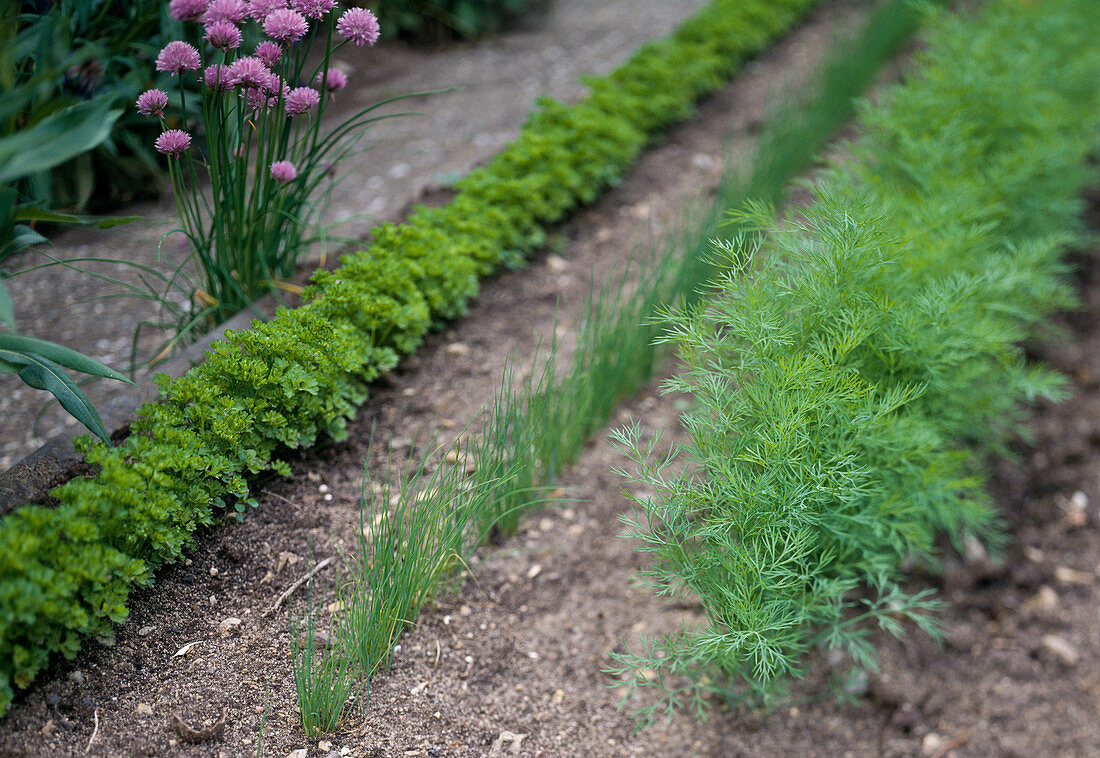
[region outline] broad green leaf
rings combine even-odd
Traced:
[[[17,199],[17,191],[12,187],[0,187],[0,220],[14,220],[14,215],[17,209],[16,203]]]
[[[0,322],[5,323],[10,329],[15,329],[14,307],[9,293],[1,278],[0,281]]]
[[[138,216],[106,217],[101,216],[69,214],[38,208],[21,207],[16,210],[15,218],[19,221],[42,221],[50,223],[88,225],[93,225],[101,229],[105,229],[126,224],[142,218]]]
[[[74,370],[93,375],[114,379],[128,383],[132,383],[130,379],[102,363],[69,348],[49,341],[10,333],[0,333],[0,349],[27,354],[35,354]]]
[[[54,395],[63,408],[104,442],[109,442],[109,435],[100,417],[86,396],[59,365],[41,356],[27,353],[18,353],[0,348],[0,362],[22,364],[23,368],[18,372],[18,376],[29,386],[47,391]]]
[[[14,135],[0,138],[0,183],[12,182],[23,177],[45,171],[93,148],[107,138],[114,123],[122,113],[121,109],[110,110],[111,98],[104,97],[67,108]]]
[[[48,243],[48,239],[38,233],[28,226],[20,224],[16,224],[13,229],[11,240],[13,248],[12,253],[20,252],[33,245]]]

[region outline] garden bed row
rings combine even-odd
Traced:
[[[443,209],[420,209],[406,225],[379,229],[371,249],[346,259],[340,272],[317,275],[309,306],[280,312],[273,321],[233,335],[216,345],[203,364],[177,381],[164,380],[164,402],[144,406],[129,438],[117,448],[85,443],[86,459],[100,471],[94,478],[75,480],[55,491],[59,507],[28,506],[6,517],[0,527],[0,703],[10,702],[12,684],[25,687],[55,651],[72,656],[87,635],[106,632],[126,615],[126,599],[132,585],[150,583],[154,567],[178,558],[197,525],[211,523],[218,508],[232,502],[242,511],[249,502],[247,477],[265,470],[287,471],[274,457],[280,448],[308,445],[323,431],[339,439],[346,421],[366,395],[366,383],[392,367],[400,354],[412,350],[432,323],[459,315],[477,289],[477,278],[540,242],[541,229],[615,179],[657,130],[688,113],[695,98],[720,84],[739,64],[796,21],[813,3],[794,0],[781,3],[712,3],[664,42],[646,46],[610,77],[590,81],[591,96],[573,107],[544,102],[516,142],[487,166],[464,178],[455,201]]]
[[[930,589],[907,589],[905,565],[939,570],[945,535],[959,552],[997,556],[1004,550],[1003,520],[987,496],[987,466],[1022,435],[1030,404],[1065,398],[1065,378],[1027,359],[1023,342],[1050,336],[1049,317],[1079,305],[1062,255],[1083,244],[1084,190],[1095,182],[1100,113],[1099,13],[1089,0],[1058,0],[1037,5],[997,1],[973,15],[938,13],[915,74],[860,113],[861,135],[813,187],[814,199],[781,222],[760,202],[732,212],[730,222],[741,233],[716,245],[714,253],[730,270],[715,280],[705,306],[668,315],[666,339],[678,345],[683,368],[667,389],[690,394],[696,403],[681,421],[692,439],[671,456],[633,427],[615,433],[616,441],[637,467],[627,478],[654,495],[636,498],[626,525],[653,562],[647,571],[656,592],[699,601],[705,619],[613,656],[627,692],[652,687],[662,696],[640,708],[648,720],[660,709],[703,708],[713,694],[728,702],[766,702],[785,692],[811,646],[824,644],[860,669],[875,670],[875,652],[866,639],[870,624],[900,636],[908,622],[938,636]]]
[[[1085,697],[1089,666],[1079,666],[1075,675],[1056,661],[1043,658],[1043,650],[1028,656],[1026,650],[1012,650],[1014,657],[1007,656],[1008,651],[981,652],[982,642],[992,638],[993,648],[1004,648],[1003,642],[1013,646],[1028,643],[1016,638],[1012,622],[1004,623],[1006,617],[1021,621],[1025,617],[1015,613],[1011,598],[1017,595],[1016,582],[1031,581],[1020,589],[1034,588],[1039,581],[1055,581],[1052,575],[1045,580],[1034,577],[1051,572],[1051,561],[1061,562],[1071,559],[1062,548],[1066,535],[1054,524],[1043,543],[1041,556],[1032,537],[1026,542],[1031,552],[1013,568],[1012,578],[999,583],[1012,586],[1006,590],[966,594],[966,610],[955,614],[956,623],[960,618],[978,617],[965,625],[970,628],[969,636],[957,637],[953,630],[947,651],[938,651],[924,639],[902,649],[893,645],[887,669],[882,678],[872,676],[868,685],[866,678],[845,681],[844,694],[857,697],[865,688],[871,692],[870,701],[861,710],[831,708],[812,697],[819,693],[810,691],[810,700],[797,700],[798,708],[783,708],[764,721],[764,717],[717,715],[708,725],[693,725],[690,719],[676,719],[678,726],[655,731],[666,735],[669,730],[680,736],[679,741],[661,743],[660,739],[643,736],[640,741],[627,740],[628,730],[619,727],[610,730],[606,715],[612,709],[606,705],[608,697],[577,690],[574,673],[580,672],[581,687],[593,686],[593,680],[603,681],[594,673],[601,661],[606,661],[607,648],[632,625],[650,624],[654,619],[665,618],[666,623],[657,622],[657,629],[677,628],[682,607],[689,618],[696,613],[690,602],[665,615],[656,610],[656,601],[632,595],[628,589],[625,596],[629,610],[620,609],[613,624],[603,620],[609,597],[619,598],[629,581],[629,558],[608,543],[613,540],[613,528],[597,528],[597,524],[586,520],[587,531],[582,537],[574,534],[571,525],[568,538],[563,529],[546,532],[541,519],[538,528],[530,527],[522,537],[517,551],[511,542],[502,553],[524,553],[522,556],[506,556],[499,553],[493,559],[479,564],[476,581],[468,583],[469,594],[464,593],[461,613],[457,604],[445,604],[440,613],[432,613],[422,629],[402,640],[403,653],[399,656],[399,670],[376,685],[370,710],[373,717],[353,732],[349,729],[342,730],[337,744],[362,744],[364,752],[380,744],[396,748],[404,745],[409,753],[426,747],[436,751],[463,751],[462,740],[466,742],[468,754],[484,754],[493,738],[477,742],[491,726],[520,727],[524,733],[530,733],[524,746],[534,753],[549,747],[563,754],[576,753],[580,744],[597,746],[600,752],[627,755],[637,753],[639,744],[661,746],[642,751],[660,755],[710,754],[727,755],[738,750],[748,753],[786,753],[794,750],[777,748],[776,745],[802,744],[800,752],[807,755],[834,755],[854,747],[872,749],[873,744],[881,754],[912,754],[923,748],[925,753],[945,744],[960,744],[968,739],[964,726],[970,726],[970,745],[991,755],[997,750],[987,749],[991,745],[1013,744],[1014,734],[1047,735],[1044,745],[1081,745],[1084,738],[1069,712],[1073,705],[1060,709],[1060,718],[1032,720],[1044,723],[1045,731],[1018,726],[1023,708],[1017,713],[1019,698],[1015,692],[1008,694],[1002,677],[1015,677],[1021,685],[1033,685],[1031,678],[1041,665],[1048,684],[1065,678],[1066,701],[1058,700],[1063,705],[1076,699],[1069,690],[1082,688],[1080,695]],[[112,695],[119,694],[119,703],[111,702],[110,745],[129,744],[118,740],[119,727],[128,732],[146,732],[139,705],[139,718],[130,717],[135,701],[154,703],[158,717],[172,703],[190,702],[197,694],[200,701],[211,686],[208,679],[205,685],[194,685],[193,675],[203,671],[197,660],[171,659],[167,665],[153,663],[154,668],[145,668],[139,685],[128,691],[133,684],[129,680],[121,688],[113,675],[93,696],[93,702],[104,703]],[[273,633],[268,622],[262,650],[255,649],[255,619],[236,611],[234,615],[244,616],[247,635],[239,640],[217,644],[217,669],[232,668],[233,674],[222,674],[217,681],[232,682],[238,708],[233,712],[226,734],[232,733],[234,740],[256,734],[256,721],[259,717],[249,719],[245,705],[265,705],[267,692],[248,680],[256,676],[250,665],[236,658],[253,660],[270,652],[268,673],[285,678],[285,646],[279,646],[285,634],[285,623],[276,622]],[[122,651],[102,649],[81,661],[81,668],[96,680],[121,663],[133,660],[140,666],[167,659],[183,643],[173,638],[139,646],[136,654],[131,646],[139,640],[132,629],[123,632]],[[259,721],[259,733],[268,752],[283,747],[282,753],[301,739],[293,725],[288,737],[284,725],[276,725],[274,718]],[[222,550],[204,551],[194,559],[204,570],[208,561],[213,566],[215,562],[225,576],[229,547],[237,548],[236,541],[250,532],[253,521],[232,528],[234,531],[222,542]],[[995,672],[987,681],[986,699],[974,692],[966,677],[950,676],[951,665],[938,662],[946,660],[965,665],[983,674],[992,668]],[[587,456],[583,468],[569,479],[580,487],[581,495],[589,493],[588,482],[615,462],[608,462],[607,455],[600,456],[594,469],[592,456]],[[66,688],[78,690],[78,696],[89,696],[62,677],[41,688],[30,702],[39,704],[60,692],[63,699],[60,712],[71,714],[64,705],[65,698],[77,697],[66,693]],[[804,251],[799,249],[800,240],[795,234],[785,238],[792,241],[792,259],[798,263],[784,270],[789,282],[801,281],[806,270]],[[140,624],[184,624],[162,618],[157,609],[163,610],[162,603],[136,610]],[[87,706],[77,723],[85,727],[83,739],[73,739],[74,753],[84,749],[88,733],[91,732],[92,705]],[[336,483],[325,475],[324,464],[314,459],[308,464],[311,480]],[[636,409],[650,428],[657,413],[652,398]],[[305,497],[294,497],[294,491],[277,487],[282,494],[308,504],[316,486],[296,490]],[[252,587],[259,575],[252,582],[242,581],[240,566],[229,566],[232,586]],[[799,293],[813,291],[810,286],[799,287],[787,302],[793,304],[792,312],[800,313],[808,307],[796,298]],[[27,719],[32,708],[21,708],[20,721],[29,729],[37,733],[42,720]],[[778,277],[770,265],[764,265],[760,290],[765,291]],[[185,675],[188,684],[165,696],[164,682]],[[828,242],[836,240],[836,234],[816,235],[816,250],[834,249]],[[538,651],[543,661],[552,660],[557,666],[539,663],[538,668],[526,658],[523,651]],[[1046,714],[1052,701],[1048,692],[1030,703]],[[611,522],[618,503],[605,504],[607,507],[598,511],[601,521]],[[354,470],[358,467],[357,450],[353,445],[342,458]],[[1003,728],[989,729],[989,712],[1012,723]],[[549,640],[545,634],[540,645],[531,640],[539,637],[528,633],[534,626],[552,632]],[[584,542],[591,551],[582,555],[568,555],[574,542]],[[582,520],[597,511],[594,503],[581,505],[577,509]],[[953,701],[945,701],[943,680],[954,680]],[[904,677],[903,694],[897,695],[898,685],[890,687],[889,675]],[[272,713],[291,714],[294,706],[283,700]],[[1012,39],[1005,27],[992,24],[992,30],[1000,39]],[[507,701],[518,704],[522,695],[523,707],[508,713],[500,704]],[[197,605],[213,592],[196,590],[191,598]],[[1095,560],[1088,557],[1095,554],[1093,550],[1079,557],[1086,571]],[[1071,639],[1081,630],[1056,627],[1059,634]],[[1072,587],[1062,597],[1065,608],[1074,605]],[[344,488],[334,487],[337,499],[354,497]],[[458,331],[458,338],[472,344],[469,328]],[[1071,436],[1074,431],[1063,423],[1055,434]],[[559,713],[578,700],[582,704],[562,718]],[[541,547],[532,547],[532,534],[542,532]],[[840,434],[851,433],[851,425],[843,423],[835,425]],[[989,623],[978,609],[992,603]],[[581,608],[587,608],[594,616],[597,607],[601,621],[587,618]],[[272,544],[283,546],[287,530],[276,530],[279,541]],[[549,705],[538,702],[543,693],[546,699],[560,685]],[[594,739],[594,743],[578,742],[578,732]],[[880,264],[870,278],[880,281],[883,266]],[[563,522],[562,526],[577,518],[576,514],[554,520]],[[280,519],[277,509],[264,511],[269,518]],[[109,751],[102,733],[96,747]],[[1078,616],[1087,620],[1092,610],[1081,608]],[[555,577],[560,570],[567,578],[564,587]],[[299,546],[294,548],[302,553],[305,537],[298,534]],[[816,656],[810,662],[820,667],[825,656]],[[523,677],[534,670],[539,672],[538,680]],[[406,424],[400,421],[393,429],[402,434]],[[657,672],[650,669],[642,679],[649,681]],[[468,629],[470,640],[464,646],[459,644]],[[881,645],[883,633],[868,638]],[[824,209],[807,213],[818,218],[825,214]],[[606,552],[616,552],[617,560],[606,560]],[[306,517],[309,506],[299,511],[296,518]],[[536,582],[532,577],[541,564],[542,572]],[[945,714],[945,702],[956,702],[960,707],[948,707]],[[225,600],[219,588],[219,612]],[[812,686],[822,686],[821,677],[815,677]],[[1046,25],[1045,32],[1055,33],[1060,30]],[[573,571],[588,571],[590,575],[574,573],[566,567],[572,565]],[[593,701],[602,701],[605,707],[591,707]],[[853,217],[852,221],[865,224],[868,219]],[[832,417],[842,416],[844,409],[834,410]],[[154,742],[164,737],[151,730]],[[788,354],[784,353],[775,365],[782,365]],[[394,395],[404,395],[398,382]],[[203,620],[205,615],[200,609],[194,617]],[[827,224],[815,224],[816,231],[828,227]],[[585,592],[594,596],[584,605]],[[298,476],[299,484],[305,485],[305,475]],[[598,532],[600,536],[592,539],[588,531]],[[767,398],[767,392],[762,388],[758,396]],[[458,694],[469,685],[469,695]],[[531,716],[531,720],[510,720],[514,718]],[[556,705],[564,693],[565,705]],[[353,471],[350,478],[358,481],[358,473]],[[1083,705],[1086,712],[1091,713],[1091,704]],[[980,705],[966,707],[978,698]],[[1028,20],[1033,24],[1037,18],[1033,13]],[[348,476],[337,476],[346,485]],[[463,655],[473,664],[462,664]],[[467,603],[474,608],[472,620]],[[411,720],[407,729],[398,726]],[[430,688],[426,692],[423,686],[430,680]],[[426,649],[428,654],[425,662],[421,655]],[[516,695],[508,697],[515,684]],[[622,679],[630,682],[633,672]],[[292,714],[286,719],[297,724]],[[984,16],[979,19],[986,24],[990,21]],[[839,245],[839,257],[846,257]],[[795,318],[796,326],[806,322]],[[592,489],[598,491],[598,485],[592,481]],[[528,709],[528,695],[534,704]],[[614,737],[623,746],[615,747]],[[1034,634],[1035,645],[1041,632]],[[1044,469],[1047,463],[1034,463]],[[439,371],[439,360],[432,364]],[[486,633],[486,622],[493,631]],[[232,661],[224,658],[228,650]],[[948,736],[942,738],[929,730]],[[804,391],[806,387],[796,387],[796,391]],[[480,596],[487,592],[491,600]],[[485,748],[477,753],[477,744]],[[997,665],[990,667],[991,657]],[[527,572],[528,582],[521,578]],[[442,664],[439,650],[442,642]],[[698,325],[705,332],[706,324]],[[244,691],[251,687],[251,696]],[[1052,591],[1042,588],[1048,596]],[[443,382],[454,380],[449,376]],[[79,738],[79,732],[70,735]]]

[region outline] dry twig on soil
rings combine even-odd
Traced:
[[[305,575],[296,581],[280,595],[272,605],[260,615],[263,617],[267,617],[276,610],[292,594],[299,588],[308,581],[318,572],[329,565],[335,558],[331,556],[320,562]]]

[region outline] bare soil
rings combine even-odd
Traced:
[[[752,140],[767,97],[783,82],[805,78],[836,25],[850,21],[858,8],[836,2],[823,9],[647,154],[618,188],[558,229],[555,252],[487,283],[466,319],[437,334],[376,387],[345,440],[295,456],[292,478],[262,482],[259,509],[201,533],[187,563],[159,571],[156,586],[133,596],[131,618],[108,644],[91,640],[74,662],[59,662],[22,695],[0,726],[0,754],[17,756],[245,756],[286,756],[714,756],[1081,756],[1100,753],[1100,604],[1100,521],[1094,504],[1100,496],[1100,263],[1092,253],[1074,257],[1086,309],[1059,319],[1072,336],[1066,343],[1035,344],[1031,351],[1071,377],[1073,399],[1039,407],[1017,461],[993,461],[990,490],[1009,527],[1009,559],[998,568],[976,556],[949,559],[944,577],[913,576],[914,587],[934,586],[949,603],[943,647],[916,632],[901,642],[876,634],[882,669],[838,702],[833,684],[849,672],[823,654],[811,656],[791,702],[767,714],[716,707],[704,723],[684,714],[637,733],[603,669],[615,647],[697,617],[698,608],[655,598],[637,579],[644,560],[620,534],[617,517],[627,506],[611,467],[623,463],[601,435],[558,481],[563,500],[525,519],[516,537],[479,551],[457,595],[443,599],[400,639],[392,670],[381,673],[352,705],[337,734],[307,740],[298,727],[286,610],[264,616],[279,594],[319,561],[353,546],[364,470],[375,476],[385,454],[406,455],[427,428],[452,438],[493,393],[508,355],[524,361],[555,326],[567,337],[592,282],[620,271],[627,257],[675,226],[684,198],[706,194],[716,181],[725,144],[740,151]],[[619,409],[614,425],[636,418],[647,431],[677,433],[678,399],[660,396],[657,382]],[[337,576],[332,566],[318,574],[314,595],[332,601]],[[303,591],[290,598],[293,613],[305,609]],[[176,720],[211,736],[198,740]],[[372,427],[378,450],[368,455]]]

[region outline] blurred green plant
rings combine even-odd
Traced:
[[[101,108],[108,112],[134,101],[141,90],[167,82],[167,74],[151,78],[148,65],[155,57],[161,40],[171,31],[179,31],[160,0],[61,0],[51,2],[5,2],[0,17],[0,138],[30,130],[41,122],[78,105],[91,124],[91,112]],[[101,210],[134,200],[158,195],[166,179],[150,143],[158,128],[136,114],[121,110],[95,125],[106,132],[96,143],[67,151],[65,158],[45,167],[38,165],[14,182],[20,203],[48,209]]]
[[[76,351],[49,341],[41,340],[6,331],[0,331],[0,374],[16,374],[28,385],[34,388],[49,391],[69,413],[104,442],[109,443],[109,434],[95,408],[73,380],[65,373],[64,368],[96,376],[132,383],[128,378],[103,364]],[[13,315],[9,307],[0,319],[14,329]]]
[[[34,100],[40,80],[53,74],[45,71],[24,81],[21,87],[15,87],[15,56],[19,54],[19,41],[12,45],[15,32],[12,6],[0,12],[0,81],[5,89],[0,100],[0,124],[5,125],[0,141],[0,263],[34,245],[48,242],[33,226],[38,223],[94,225],[105,229],[137,218],[103,218],[55,212],[20,201],[20,185],[42,175],[103,143],[123,111],[111,108],[112,97],[100,97],[68,105],[55,103],[38,109],[33,119],[25,119],[27,104]],[[27,385],[50,392],[67,411],[105,443],[110,437],[94,407],[64,369],[129,382],[128,378],[97,361],[58,344],[17,334],[13,302],[4,281],[12,274],[0,270],[0,323],[7,329],[0,332],[0,373],[17,374]]]

